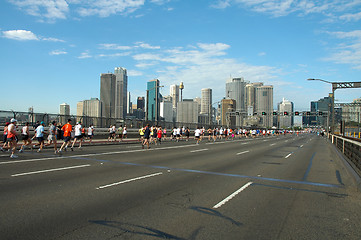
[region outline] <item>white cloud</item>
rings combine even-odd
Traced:
[[[89,53],[89,51],[86,51],[82,53],[81,54],[80,56],[77,57],[80,59],[92,58],[92,57]]]
[[[8,31],[3,31],[3,37],[14,40],[22,41],[33,40],[39,40],[39,39],[35,34],[30,31],[24,30],[10,30]]]
[[[116,57],[127,56],[131,54],[130,52],[124,52],[122,53],[105,54],[100,54],[96,56],[100,57]]]
[[[65,41],[60,39],[49,37],[51,38],[42,37],[38,36],[32,32],[27,30],[10,30],[8,31],[3,31],[2,34],[4,38],[13,39],[11,40],[26,41],[32,40],[41,41],[62,42],[66,42]]]
[[[211,7],[215,8],[222,9],[235,5],[256,12],[268,14],[274,17],[279,17],[288,15],[293,13],[297,13],[302,15],[313,14],[311,13],[322,14],[328,18],[334,16],[339,16],[338,18],[342,20],[353,21],[361,20],[360,13],[349,13],[345,11],[352,11],[355,9],[360,8],[361,4],[361,1],[357,0],[353,1],[345,0],[321,1],[307,0],[251,0],[253,1],[245,0],[218,0],[211,4]]]
[[[324,58],[325,61],[329,61],[334,62],[340,64],[348,64],[352,65],[356,69],[361,69],[361,30],[354,30],[356,31],[344,32],[328,32],[328,34],[333,36],[339,39],[343,39],[344,41],[332,50],[332,54],[328,57]]]
[[[162,81],[162,85],[169,85],[183,81],[185,85],[185,89],[184,94],[185,98],[199,96],[201,88],[209,87],[213,89],[214,95],[214,99],[221,99],[224,95],[224,87],[226,78],[231,74],[234,76],[241,76],[250,81],[272,82],[279,70],[269,66],[255,66],[244,63],[241,63],[236,60],[225,57],[226,51],[230,46],[223,43],[199,43],[194,46],[189,46],[185,49],[180,47],[167,50],[160,50],[157,54],[151,53],[146,53],[134,55],[133,58],[138,62],[137,67],[147,67],[159,62],[161,63],[157,67],[157,77]],[[189,88],[187,86],[193,86]]]
[[[65,19],[67,14],[69,11],[69,7],[67,1],[63,0],[7,0],[11,3],[17,6],[28,14],[34,16],[40,17],[42,19],[47,19],[48,21],[52,21],[58,19]]]
[[[55,50],[53,51],[52,51],[48,54],[53,55],[63,55],[68,53],[65,51],[59,50]]]
[[[88,16],[97,15],[101,17],[107,17],[114,14],[124,14],[131,13],[138,9],[144,5],[145,0],[125,0],[121,1],[117,0],[96,0],[84,1],[86,0],[82,1],[82,5],[83,6],[78,9],[78,13],[82,16]]]
[[[122,46],[115,44],[99,44],[101,49],[112,50],[131,50],[132,48],[133,47],[127,46]]]
[[[134,70],[128,70],[127,72],[128,76],[134,77],[137,76],[141,76],[144,74],[142,72]]]
[[[146,49],[160,49],[160,46],[152,46],[149,44],[142,42],[137,42],[135,43],[136,47],[138,47]]]

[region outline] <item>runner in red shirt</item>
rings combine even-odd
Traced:
[[[159,143],[160,145],[161,143],[161,141],[163,132],[161,127],[159,127],[157,132],[157,136]]]
[[[65,152],[67,148],[71,141],[70,142],[71,138],[72,127],[71,122],[73,120],[69,119],[67,124],[65,124],[62,128],[63,133],[64,131],[63,137],[64,135],[64,141],[59,151],[60,152],[62,152],[63,148],[65,147],[64,151],[65,149]]]

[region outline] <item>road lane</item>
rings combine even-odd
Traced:
[[[361,230],[351,229],[345,225],[356,225],[360,215],[351,210],[361,206],[355,199],[361,195],[353,190],[354,184],[329,144],[323,139],[308,135],[303,137],[280,138],[258,139],[223,142],[225,144],[207,144],[203,142],[198,146],[188,143],[167,143],[148,151],[134,151],[124,152],[125,148],[102,147],[85,150],[76,157],[65,155],[62,161],[79,165],[85,163],[92,164],[90,168],[27,176],[17,179],[11,179],[10,173],[24,166],[35,168],[40,164],[44,167],[60,163],[59,159],[43,161],[1,165],[0,192],[5,193],[0,196],[0,210],[3,214],[0,227],[1,239],[126,239],[152,239],[156,238],[183,239],[253,239],[257,238],[278,239],[289,239],[292,232],[296,232],[304,238],[314,238],[323,234],[330,239],[337,239],[341,236],[357,236]],[[224,199],[249,182],[253,182],[245,191],[236,195],[219,209],[212,209],[220,200]],[[99,190],[96,187],[151,175],[156,173],[160,175]],[[333,217],[340,216],[345,218],[349,220],[330,221]],[[295,153],[287,159],[283,158],[290,149]],[[208,148],[208,151],[189,152]],[[248,150],[248,154],[236,155]],[[320,228],[320,233],[316,232],[316,228]],[[314,139],[310,145],[309,138]]]

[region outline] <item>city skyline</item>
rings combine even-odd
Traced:
[[[3,91],[3,98],[13,100],[0,103],[0,109],[7,110],[25,111],[32,105],[37,112],[58,112],[59,103],[68,102],[74,115],[76,103],[85,99],[99,98],[99,73],[112,71],[114,66],[122,66],[128,70],[128,89],[135,103],[137,96],[145,96],[146,84],[149,79],[158,79],[167,87],[161,90],[163,95],[168,95],[169,85],[184,83],[183,99],[191,99],[200,96],[199,89],[213,88],[213,99],[221,101],[225,91],[224,82],[230,77],[241,77],[250,82],[263,82],[274,87],[274,105],[285,97],[294,103],[297,110],[308,110],[310,102],[326,96],[331,92],[331,85],[320,82],[307,82],[306,78],[319,78],[331,81],[360,81],[361,61],[361,35],[359,11],[361,3],[336,0],[330,2],[265,0],[261,2],[223,0],[199,1],[147,0],[104,5],[93,2],[54,0],[45,0],[41,2],[30,0],[17,1],[4,1],[0,3],[0,39],[2,84],[7,85],[14,83],[18,97],[13,99],[14,91]],[[335,95],[337,102],[349,102],[360,97],[360,89],[337,90]]]

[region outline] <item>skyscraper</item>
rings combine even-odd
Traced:
[[[211,110],[212,98],[212,89],[209,88],[205,88],[201,90],[201,114],[210,114]]]
[[[91,98],[90,100],[86,100],[78,102],[77,105],[77,117],[78,117],[77,121],[82,121],[84,125],[85,126],[89,126],[87,125],[93,124],[97,126],[100,126],[101,122],[102,112],[102,107],[103,105],[101,101],[97,98]]]
[[[151,121],[158,121],[159,119],[160,102],[161,96],[159,92],[160,84],[159,86],[160,83],[158,79],[154,79],[147,82],[147,114],[147,119]]]
[[[246,111],[246,106],[245,102],[246,98],[245,89],[247,82],[245,82],[244,78],[231,78],[226,81],[226,98],[234,99],[236,103],[235,110],[242,113]],[[241,114],[236,116],[236,124],[237,126],[241,126],[243,122],[242,119],[243,114],[242,116]]]
[[[67,121],[70,116],[70,106],[66,103],[62,103],[64,104],[60,104],[59,115],[60,113],[60,123],[64,123],[63,124],[67,123]]]
[[[272,127],[273,125],[273,86],[260,86],[256,88],[256,110],[259,116],[260,114],[261,116],[262,121],[261,125],[264,127]],[[262,115],[263,111],[267,115]]]
[[[127,115],[131,115],[132,113],[132,106],[131,97],[131,93],[129,92],[127,92]]]
[[[143,97],[138,97],[137,100],[137,109],[140,109],[144,111],[145,103],[145,98]]]
[[[234,127],[236,123],[236,115],[233,115],[232,112],[235,112],[237,103],[236,102],[234,99],[226,98],[228,99],[222,99],[221,104],[221,124],[225,127]]]
[[[128,82],[127,71],[125,68],[120,67],[116,67],[114,70],[114,75],[116,76],[115,95],[115,117],[118,118],[124,119],[127,114],[127,86]]]
[[[178,103],[177,120],[178,123],[198,123],[198,103],[194,101],[191,99],[183,99],[183,101]]]
[[[170,95],[172,99],[173,108],[176,108],[177,106],[178,101],[179,103],[179,85],[175,85],[175,84],[170,86]]]
[[[116,81],[116,77],[114,74],[110,73],[105,73],[107,74],[101,74],[100,91],[100,99],[103,103],[104,110],[103,115],[104,117],[109,118],[115,118],[115,95]]]
[[[279,115],[278,127],[281,128],[289,128],[293,126],[294,122],[294,117],[293,115],[294,107],[293,103],[288,100],[287,101],[284,97],[282,101],[278,105],[278,110],[281,115]],[[286,115],[285,116],[285,111],[288,114]]]

